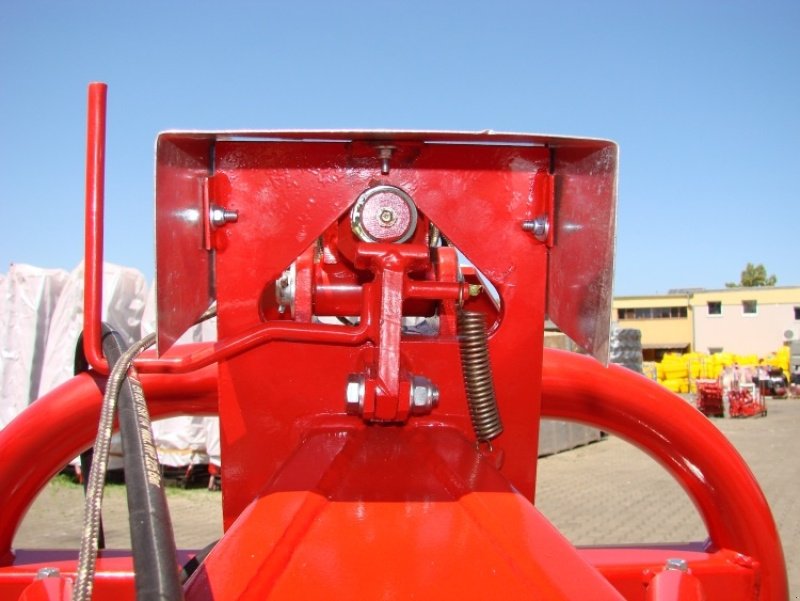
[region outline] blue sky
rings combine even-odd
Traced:
[[[797,249],[800,156],[800,2],[532,2],[218,2],[190,1],[113,3],[71,1],[7,3],[0,14],[0,167],[3,231],[0,237],[0,272],[13,262],[71,269],[81,260],[86,84],[94,79],[109,83],[106,259],[153,273],[152,194],[154,139],[162,129],[390,128],[521,131],[609,138],[621,148],[615,287],[616,295],[649,294],[680,287],[718,288],[738,277],[746,262],[763,263],[782,285],[800,285]]]

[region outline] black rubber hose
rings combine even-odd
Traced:
[[[183,595],[176,558],[176,547],[153,437],[151,424],[142,389],[132,366],[120,389],[118,400],[118,415],[122,444],[137,601],[161,600],[176,601],[183,599]],[[113,332],[103,336],[103,351],[110,364],[115,363],[123,353],[124,343],[119,334]]]
[[[87,493],[89,475],[93,463],[94,451],[94,447],[91,447],[80,454],[80,461],[81,479],[85,496]],[[75,375],[89,371],[89,365],[86,359],[83,347],[83,333],[81,333],[77,342],[74,356],[73,373]],[[104,531],[101,517],[98,526],[98,549],[105,549],[105,544]]]

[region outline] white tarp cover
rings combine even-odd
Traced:
[[[84,270],[82,262],[70,274],[56,306],[50,328],[41,376],[40,395],[51,390],[73,376],[75,351],[78,339],[83,328],[83,287]],[[139,339],[147,289],[147,283],[142,273],[135,269],[105,263],[103,271],[103,294],[102,319],[121,335],[127,346]]]
[[[167,466],[174,467],[211,463],[220,466],[220,448],[219,419],[215,416],[179,416],[153,421],[153,432],[160,463]],[[212,318],[191,328],[179,339],[178,343],[204,342],[216,340],[216,318]],[[156,309],[155,291],[154,286],[149,293],[142,321],[142,337],[155,331]]]
[[[82,262],[71,272],[59,298],[54,311],[47,342],[41,376],[40,395],[53,389],[73,376],[75,351],[80,334],[83,329],[83,307],[84,271]],[[102,319],[120,334],[127,345],[139,339],[141,320],[146,298],[147,284],[143,274],[138,270],[109,263],[103,263]],[[122,465],[122,454],[120,436],[116,433],[112,438],[108,469],[120,469]],[[77,459],[71,463],[78,465]]]
[[[67,272],[60,269],[45,269],[23,264],[12,264],[0,285],[0,428],[4,426],[40,395],[39,385],[49,330],[57,300],[67,279]]]

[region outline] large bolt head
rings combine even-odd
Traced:
[[[360,195],[351,211],[351,226],[353,231],[363,242],[403,243],[412,237],[416,229],[418,216],[416,207],[410,196],[403,190],[394,186],[386,185],[378,185],[367,190]]]

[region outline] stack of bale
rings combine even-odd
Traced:
[[[643,357],[641,339],[641,331],[637,329],[625,328],[621,328],[614,326],[611,331],[609,343],[609,362],[621,365],[639,373],[643,373]]]
[[[736,365],[740,368],[749,368],[754,371],[760,364],[782,368],[788,375],[790,351],[788,347],[781,347],[778,351],[761,360],[757,355],[740,355],[722,352],[709,355],[702,353],[689,353],[683,354],[669,353],[664,356],[661,362],[656,364],[656,378],[663,386],[676,393],[696,393],[696,380],[716,380],[722,376],[726,368]]]
[[[789,378],[791,373],[790,367],[791,351],[789,346],[782,346],[774,353],[764,358],[764,364],[768,366],[781,368]]]

